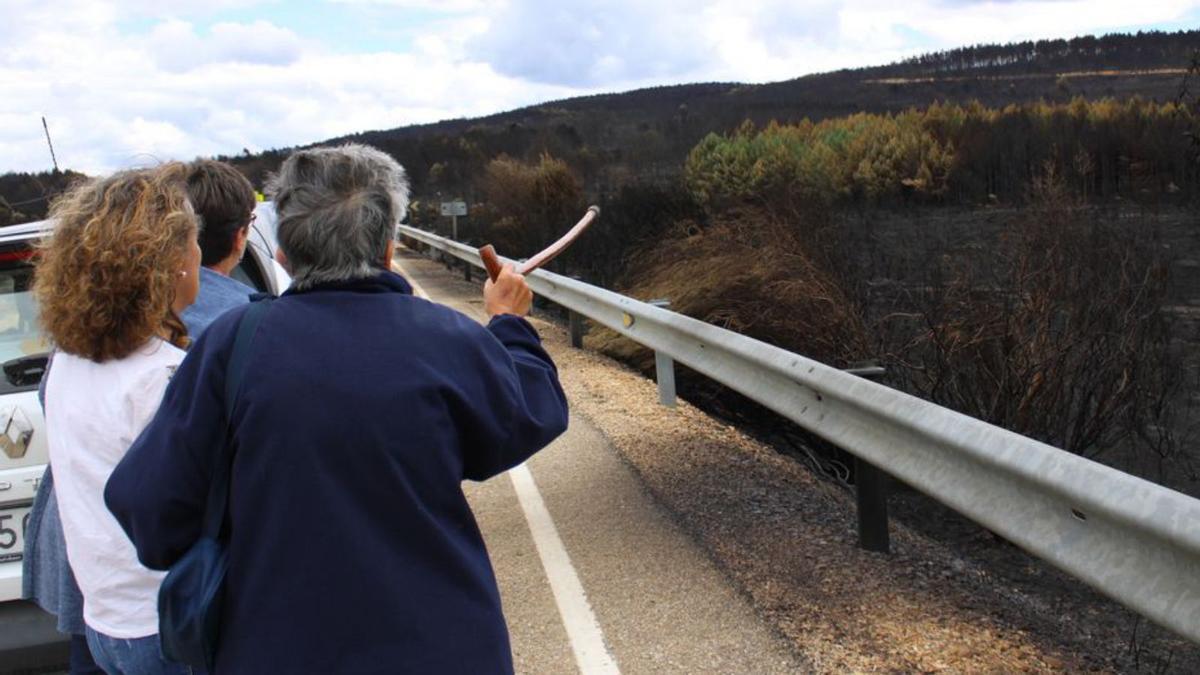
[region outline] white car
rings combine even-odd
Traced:
[[[53,633],[53,621],[30,603],[20,602],[23,551],[30,509],[48,460],[43,414],[36,395],[50,347],[37,322],[37,309],[31,289],[33,244],[52,230],[53,220],[0,228],[0,405],[0,662],[6,651],[61,638]],[[231,276],[260,291],[279,295],[290,283],[290,277],[275,260],[274,211],[269,204],[259,205],[246,254]],[[10,630],[19,624],[28,630]],[[38,613],[46,617],[45,621],[34,618]],[[51,632],[44,636],[43,625]],[[28,628],[36,623],[38,630]]]

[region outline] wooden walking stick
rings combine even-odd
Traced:
[[[582,234],[595,220],[600,212],[599,207],[593,205],[588,208],[587,212],[580,221],[558,240],[534,256],[519,265],[517,269],[518,274],[526,275],[539,268],[560,254]],[[477,249],[490,279],[494,282],[502,271],[502,264],[493,246],[489,244]]]

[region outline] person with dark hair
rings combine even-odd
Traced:
[[[168,570],[198,540],[219,457],[230,463],[227,514],[221,537],[228,559],[213,673],[512,673],[512,655],[494,572],[461,482],[487,479],[524,461],[567,429],[568,409],[554,364],[528,320],[532,291],[511,265],[483,287],[483,303],[491,319],[486,327],[451,309],[413,296],[409,282],[389,269],[397,226],[409,203],[406,173],[390,156],[364,145],[299,150],[286,160],[268,187],[278,214],[278,240],[293,286],[266,307],[244,357],[240,393],[227,394],[226,370],[245,310],[238,308],[215,320],[184,360],[168,388],[161,409],[110,477],[104,497],[148,567]]]
[[[230,309],[247,303],[256,290],[229,276],[244,254],[253,220],[256,200],[252,184],[234,166],[214,160],[200,159],[189,164],[186,183],[189,200],[201,222],[199,241],[201,252],[200,293],[195,303],[184,311],[182,317],[192,339],[198,338],[213,320]]]

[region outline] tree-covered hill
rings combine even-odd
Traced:
[[[545,152],[565,160],[581,177],[588,192],[605,194],[631,184],[660,184],[677,179],[688,152],[710,132],[725,133],[749,120],[758,125],[820,120],[863,112],[896,112],[937,102],[966,104],[972,101],[997,109],[1011,103],[1038,102],[1065,103],[1076,97],[1126,99],[1134,97],[1163,102],[1175,99],[1192,51],[1200,44],[1200,30],[1168,33],[1156,32],[968,47],[919,56],[891,65],[818,74],[770,84],[707,83],[669,86],[562,100],[473,119],[462,119],[355,134],[327,140],[320,145],[349,141],[368,143],[392,153],[409,169],[417,192],[472,194],[473,177],[481,176],[487,163],[501,154],[532,161]],[[260,155],[232,158],[257,182],[277,166],[287,151],[272,151]]]
[[[1165,64],[1186,62],[1196,45],[1196,31],[1185,31],[1176,33],[1156,32],[1129,34],[1111,34],[1100,37],[1082,36],[1067,40],[1063,39],[1031,41],[1001,45],[977,45],[916,56],[884,69],[888,77],[951,74],[985,71],[991,74],[1004,73],[1056,72],[1100,70],[1119,64],[1123,69],[1153,69]]]
[[[11,173],[0,175],[0,226],[37,220],[44,218],[50,202],[53,198],[74,181],[84,177],[79,172],[58,170],[33,174],[29,173]]]

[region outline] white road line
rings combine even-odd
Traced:
[[[521,464],[508,472],[524,514],[558,608],[580,671],[584,675],[619,675],[619,669],[604,643],[601,629],[587,599],[586,594],[532,476],[526,465]],[[412,286],[417,297],[431,299],[422,287],[404,272],[398,262],[393,261],[393,269],[404,277]]]
[[[412,287],[415,296],[423,299],[430,300],[429,296],[424,290],[411,276],[407,274],[399,264],[399,263],[394,260],[392,262],[392,270],[406,279]]]
[[[548,579],[580,671],[583,675],[606,674],[619,675],[619,669],[604,643],[602,632],[573,566],[528,468],[523,464],[508,471],[530,529],[537,550]]]

